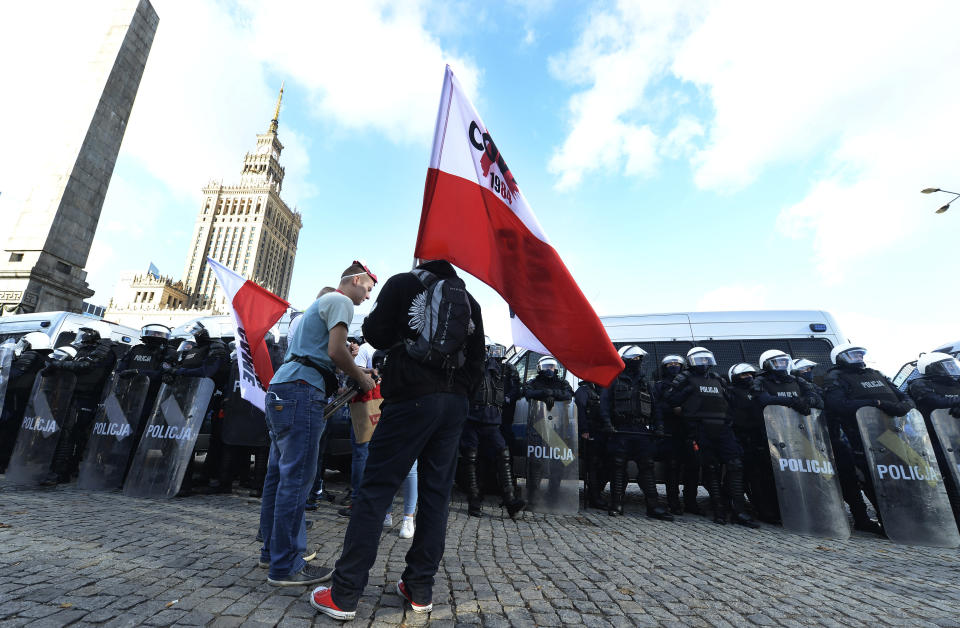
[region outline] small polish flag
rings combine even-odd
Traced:
[[[264,411],[265,394],[274,373],[265,339],[266,334],[288,309],[289,303],[253,282],[246,279],[232,270],[208,257],[207,261],[213,270],[230,306],[230,310],[235,326],[241,397]]]

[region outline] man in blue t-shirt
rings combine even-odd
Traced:
[[[288,348],[282,364],[272,378],[265,400],[265,415],[271,441],[269,460],[263,491],[260,521],[260,532],[264,541],[260,557],[260,567],[269,567],[268,582],[276,586],[308,585],[328,580],[332,575],[332,569],[309,565],[300,554],[306,549],[305,504],[315,477],[320,437],[324,427],[323,413],[328,390],[335,393],[335,372],[338,367],[358,383],[361,391],[371,390],[375,385],[370,369],[363,369],[356,365],[347,347],[347,334],[356,306],[367,300],[376,282],[376,277],[365,264],[356,261],[343,272],[337,289],[318,298],[306,310],[288,340]]]

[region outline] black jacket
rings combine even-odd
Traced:
[[[472,398],[480,384],[485,357],[484,335],[480,306],[472,296],[468,294],[475,329],[466,341],[464,366],[453,371],[452,378],[443,370],[426,366],[408,355],[402,340],[417,338],[417,332],[410,324],[411,318],[409,313],[413,300],[425,290],[419,279],[411,273],[401,273],[389,278],[381,290],[374,307],[364,321],[362,329],[364,338],[375,348],[388,351],[382,370],[381,393],[385,402],[407,400],[439,392],[451,392]],[[444,260],[423,263],[420,268],[432,272],[442,279],[457,276],[453,266]]]

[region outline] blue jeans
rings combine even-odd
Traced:
[[[416,511],[418,496],[418,491],[417,487],[418,481],[418,464],[415,460],[413,465],[403,482],[401,489],[404,503],[403,514],[409,516],[413,515]]]
[[[357,444],[354,431],[351,424],[351,432],[350,430],[352,449],[351,474],[351,500],[355,500],[361,483],[367,460],[369,453],[369,442]]]
[[[270,562],[270,578],[281,578],[301,570],[305,563],[301,555],[306,548],[305,503],[315,477],[318,457],[319,441],[325,422],[323,418],[326,398],[323,390],[302,382],[287,382],[271,385],[265,399],[266,421],[271,441],[269,458],[262,498],[260,529],[263,540],[261,560]]]
[[[332,598],[339,608],[349,611],[356,609],[376,557],[384,519],[401,484],[409,474],[415,460],[424,474],[418,476],[419,497],[422,507],[417,511],[415,532],[410,549],[405,556],[407,566],[402,575],[405,586],[417,603],[431,603],[434,578],[444,552],[450,494],[453,482],[459,441],[469,405],[466,396],[449,393],[433,393],[409,400],[383,403],[381,417],[370,444],[367,464],[344,539],[343,550],[334,572]]]

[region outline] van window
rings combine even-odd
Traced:
[[[921,375],[916,367],[916,362],[912,362],[904,365],[893,379],[893,383],[901,392],[905,392],[909,383]]]

